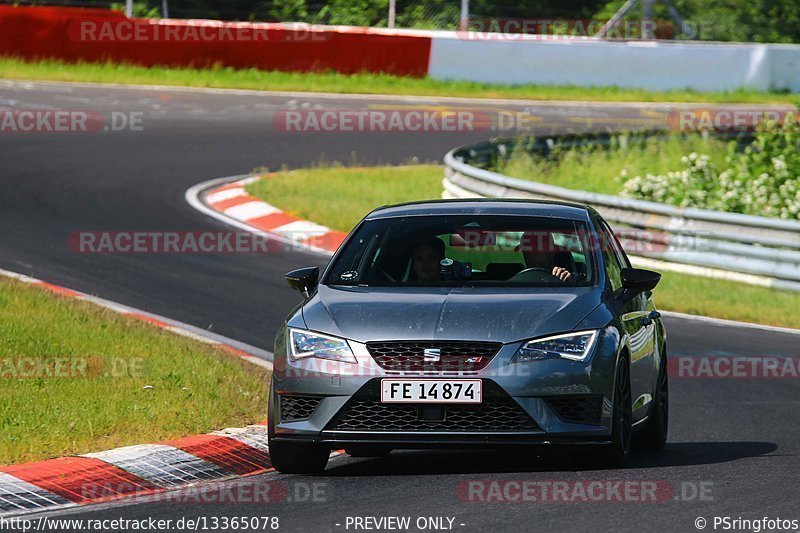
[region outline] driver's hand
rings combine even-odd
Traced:
[[[566,269],[562,267],[555,266],[552,271],[552,275],[558,278],[561,282],[568,281],[573,275]]]

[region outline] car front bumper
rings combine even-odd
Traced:
[[[592,444],[608,442],[611,431],[612,391],[619,344],[619,338],[613,332],[601,335],[592,355],[585,361],[558,359],[519,363],[509,363],[521,343],[505,344],[485,368],[477,371],[456,373],[390,372],[377,365],[363,344],[351,342],[358,364],[314,360],[288,361],[284,353],[276,353],[270,400],[270,439],[281,441],[324,443],[334,448],[356,443],[382,444],[397,448],[531,444]],[[438,407],[414,404],[388,407],[380,402],[380,379],[387,378],[437,379],[479,378],[483,381],[484,403],[477,407],[449,405]]]

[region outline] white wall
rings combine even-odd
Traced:
[[[760,90],[785,89],[800,92],[800,45],[695,43],[638,41],[620,42],[596,41],[468,40],[464,34],[438,32],[433,38],[428,72],[432,78],[510,84],[538,84],[592,86],[614,86],[660,90],[691,88],[700,91],[719,91],[747,87]]]
[[[771,86],[776,89],[783,90],[788,90],[796,93],[800,92],[800,56],[795,45],[770,45],[769,53],[770,75]]]

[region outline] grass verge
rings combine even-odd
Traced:
[[[250,193],[280,208],[289,214],[339,230],[348,231],[371,210],[382,205],[441,197],[443,173],[442,167],[434,165],[412,165],[396,167],[344,167],[335,165],[281,172],[268,179],[261,180],[247,186]]]
[[[11,464],[151,442],[264,420],[267,408],[267,372],[213,347],[164,331],[144,322],[83,302],[54,295],[43,289],[0,277],[0,428],[0,464]]]
[[[508,161],[500,164],[496,171],[509,176],[567,188],[614,195],[619,194],[626,180],[621,177],[623,171],[627,172],[627,178],[649,174],[660,175],[684,169],[680,158],[694,152],[708,155],[712,163],[723,169],[730,141],[712,137],[705,138],[699,134],[690,134],[637,140],[624,147],[609,148],[589,145],[585,147],[555,151],[552,157],[545,158],[535,155],[521,148],[513,151]]]
[[[415,165],[402,167],[347,168],[336,166],[282,172],[247,186],[250,193],[292,214],[343,231],[349,231],[367,212],[380,205],[441,197],[443,168],[435,165]],[[662,280],[654,293],[657,305],[664,310],[778,326],[800,328],[800,294],[737,283],[664,271]]]
[[[319,73],[282,72],[251,69],[214,68],[208,69],[153,67],[106,63],[89,63],[69,64],[57,61],[28,62],[15,58],[0,58],[0,78],[40,81],[55,81],[170,85],[198,87],[264,90],[370,94],[380,94],[548,100],[665,102],[792,104],[797,100],[795,95],[741,89],[727,92],[703,93],[687,90],[666,91],[662,92],[635,89],[532,85],[507,86],[458,81],[440,81],[427,78],[413,78],[369,73],[348,75],[331,72]]]

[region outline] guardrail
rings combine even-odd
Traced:
[[[615,228],[629,254],[638,258],[638,263],[654,265],[653,260],[662,268],[800,292],[800,221],[787,220],[690,208],[683,208],[652,202],[575,190],[510,177],[486,169],[501,159],[508,157],[519,141],[512,139],[491,141],[454,149],[445,155],[444,198],[488,197],[549,199],[592,205]],[[597,143],[607,144],[618,134],[596,134],[570,135],[537,139],[526,148],[543,156],[548,155],[556,145],[566,147]],[[657,132],[646,132],[636,135],[665,135]]]

